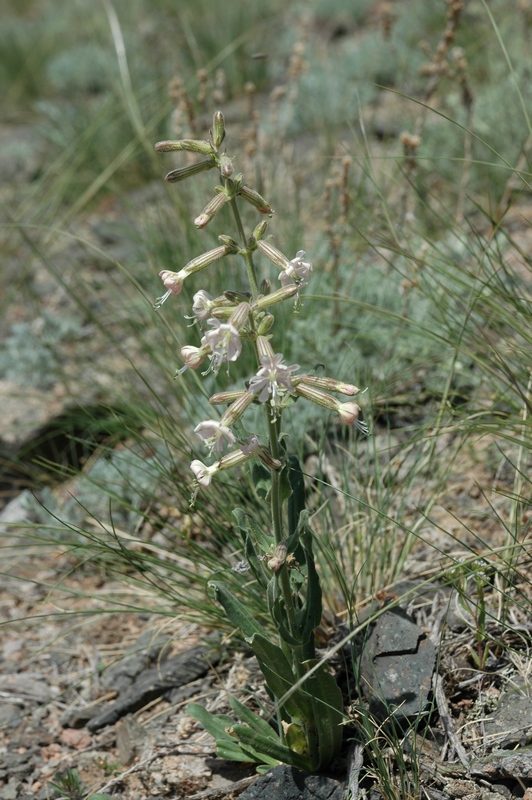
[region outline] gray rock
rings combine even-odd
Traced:
[[[497,751],[484,758],[472,763],[470,767],[471,776],[483,778],[489,780],[511,778],[517,780],[532,780],[532,748],[522,748],[508,753],[501,751]]]
[[[162,696],[168,689],[183,686],[205,675],[213,664],[217,663],[218,657],[210,648],[203,646],[196,646],[187,651],[172,658],[162,664],[144,671],[119,697],[113,704],[109,704],[105,711],[89,721],[87,725],[90,731],[95,731],[107,725],[113,724],[128,713],[133,713],[157,698]]]
[[[11,779],[8,784],[3,787],[0,791],[0,800],[17,800],[19,794],[19,790],[22,785],[20,781],[16,779]]]
[[[165,634],[155,634],[151,631],[145,631],[127,651],[121,660],[102,675],[101,682],[104,688],[122,692],[131,685],[140,673],[158,663],[164,662],[169,655],[171,644],[171,637]]]
[[[496,744],[502,748],[509,748],[518,745],[523,746],[530,742],[532,735],[532,697],[516,692],[514,693],[504,693],[501,697],[498,705],[494,712],[488,715],[484,722],[486,735],[491,743]]]
[[[0,703],[0,730],[4,729],[11,730],[17,726],[21,722],[22,718],[21,707],[16,704],[8,702]]]
[[[379,720],[386,720],[391,714],[397,720],[404,720],[419,714],[427,705],[436,658],[436,649],[426,635],[402,609],[395,608],[383,613],[377,620],[363,647],[360,669],[362,683],[370,702],[370,710]]]
[[[313,775],[285,765],[281,765],[270,770],[259,778],[239,796],[241,800],[343,800],[345,793],[345,786],[335,779],[321,775]]]
[[[0,691],[5,692],[13,696],[15,702],[22,704],[27,702],[32,703],[43,704],[48,702],[60,691],[55,687],[51,687],[46,683],[42,674],[38,673],[18,673],[0,676]]]

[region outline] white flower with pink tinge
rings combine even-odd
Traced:
[[[212,353],[211,360],[213,372],[217,372],[221,364],[230,361],[236,361],[242,350],[242,345],[238,331],[231,323],[223,323],[213,317],[207,321],[212,330],[206,332],[202,340],[202,345],[207,344],[210,346]]]
[[[279,274],[279,278],[283,287],[287,285],[296,283],[300,287],[307,285],[313,268],[312,263],[304,260],[306,254],[304,250],[299,250],[294,258],[289,262],[287,267]]]
[[[296,393],[291,380],[291,374],[299,369],[299,365],[295,364],[287,366],[283,363],[283,355],[279,353],[273,356],[267,355],[263,355],[260,359],[262,366],[257,375],[252,378],[249,383],[249,392],[253,394],[257,394],[259,402],[267,402],[269,399],[274,408],[278,405],[283,396],[287,392],[295,396]]]
[[[194,431],[204,442],[207,447],[210,448],[210,454],[215,453],[221,453],[226,444],[233,445],[236,439],[230,428],[214,420],[208,420],[198,424],[195,428]]]

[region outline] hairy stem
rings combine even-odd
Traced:
[[[245,234],[236,198],[232,196],[230,203],[237,227],[242,246],[242,253],[246,265],[246,269],[251,290],[254,300],[258,299],[259,290],[251,251],[247,247]]]

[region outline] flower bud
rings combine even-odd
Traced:
[[[354,385],[344,383],[331,378],[306,375],[300,377],[300,382],[308,386],[312,386],[317,388],[339,393],[348,396],[353,396],[359,393],[361,391]],[[297,290],[297,287],[291,287]],[[288,286],[284,288],[289,288]]]
[[[164,178],[169,182],[179,182],[188,178],[194,175],[213,168],[215,164],[211,159],[203,161],[188,166],[170,171]]]
[[[296,394],[305,398],[321,406],[330,410],[337,410],[339,405],[341,405],[337,399],[314,387],[305,385],[303,382],[298,382],[295,386]]]
[[[240,419],[249,405],[253,402],[254,398],[249,392],[244,392],[243,395],[236,399],[223,414],[220,420],[221,424],[230,428]]]
[[[240,330],[246,326],[249,321],[250,307],[249,303],[245,302],[241,302],[235,309],[232,313],[229,319],[229,323],[234,326],[236,330]]]
[[[236,400],[250,393],[244,390],[234,390],[232,391],[223,392],[212,395],[209,399],[209,403],[214,405],[218,404],[222,404],[231,403]]]
[[[257,331],[259,335],[263,336],[267,334],[271,329],[273,325],[274,321],[274,316],[270,314],[265,314],[260,321],[258,325]]]
[[[260,240],[258,243],[258,247],[269,259],[274,265],[283,270],[287,268],[289,264],[289,261],[287,257],[270,243],[264,240]]]
[[[232,159],[226,155],[222,155],[219,160],[219,164],[221,176],[226,179],[230,178],[233,174],[234,170]]]
[[[253,237],[257,242],[261,240],[264,236],[267,230],[268,224],[268,220],[263,220],[256,226],[253,232]]]
[[[272,214],[273,210],[270,205],[259,193],[247,186],[243,185],[239,191],[239,195],[257,209],[261,213],[268,214]]]
[[[226,290],[223,296],[226,300],[234,304],[241,302],[248,302],[252,296],[250,292],[242,291],[230,290]]]
[[[253,309],[262,310],[270,306],[281,302],[292,297],[298,293],[299,287],[295,284],[290,284],[270,294],[265,294],[264,296],[260,296],[257,301],[253,305]]]
[[[202,212],[194,221],[195,226],[199,229],[204,228],[225,204],[228,200],[227,195],[223,192],[219,192],[211,199]]]
[[[213,155],[214,151],[212,144],[208,141],[202,140],[185,139],[178,141],[171,141],[167,140],[156,143],[155,146],[156,151],[160,152],[179,151],[185,151],[198,153],[204,155]]]
[[[224,257],[232,251],[226,244],[204,253],[192,260],[181,270],[181,274],[185,277],[200,271]]]
[[[223,113],[220,111],[216,111],[213,117],[213,127],[212,134],[213,144],[217,151],[223,142],[225,137],[225,123]]]
[[[210,316],[216,319],[223,320],[228,320],[233,312],[234,307],[228,306],[219,306],[213,308],[211,312]]]
[[[218,241],[222,244],[230,248],[230,252],[235,253],[239,252],[240,247],[236,241],[231,237],[227,235],[218,235]]]
[[[272,359],[276,356],[268,339],[263,336],[258,336],[256,341],[259,358],[260,359],[265,356],[267,356]]]

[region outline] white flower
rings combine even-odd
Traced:
[[[197,482],[201,486],[206,487],[210,485],[213,476],[218,470],[218,464],[216,463],[210,466],[206,466],[200,460],[193,460],[190,465],[190,467],[194,474]]]
[[[216,374],[221,364],[230,361],[236,361],[242,350],[242,344],[237,329],[230,323],[223,323],[213,317],[206,322],[213,329],[206,332],[202,340],[202,345],[208,345],[212,351],[211,362],[213,371]]]
[[[195,370],[202,364],[208,351],[208,348],[204,349],[191,345],[186,345],[181,348],[181,354],[185,362],[186,367]]]
[[[257,453],[259,446],[259,442],[258,437],[254,435],[250,435],[246,441],[240,444],[240,449],[244,454],[249,455],[254,455]]]
[[[312,263],[304,260],[306,254],[304,250],[299,250],[296,255],[288,264],[286,268],[279,274],[279,278],[283,287],[289,284],[295,283],[301,287],[306,286],[313,268]]]
[[[290,366],[283,364],[283,358],[282,354],[277,354],[272,357],[268,355],[261,356],[260,360],[263,366],[253,378],[249,381],[249,391],[253,394],[257,394],[259,402],[267,402],[269,399],[274,409],[287,391],[294,396],[296,393],[291,380],[291,373],[299,369],[299,365],[295,364]]]
[[[213,304],[213,299],[211,295],[204,290],[200,290],[193,295],[193,305],[192,309],[196,319],[201,320],[207,319],[210,315]]]
[[[221,453],[225,444],[233,445],[236,439],[230,428],[214,420],[208,420],[198,424],[193,431],[204,441],[206,446],[210,448],[210,454],[215,453]]]

